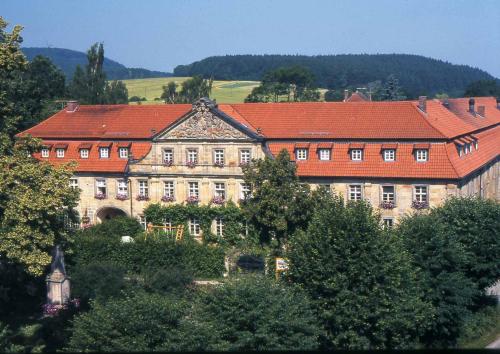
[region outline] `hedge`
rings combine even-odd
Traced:
[[[160,240],[152,238],[146,240],[141,236],[137,237],[133,243],[122,243],[118,240],[113,238],[89,237],[82,235],[75,243],[74,252],[69,263],[69,269],[104,261],[125,268],[128,272],[139,273],[148,270],[177,267],[183,268],[195,277],[209,278],[220,277],[224,271],[224,251],[221,247],[214,245],[204,245],[188,238],[178,243],[172,240]]]

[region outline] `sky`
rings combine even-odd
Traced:
[[[104,42],[105,56],[129,67],[141,67],[153,70],[172,71],[176,65],[186,64],[214,55],[237,54],[302,54],[306,55],[360,53],[401,53],[422,55],[459,64],[465,64],[482,69],[500,78],[500,0],[316,0],[208,0],[202,1],[182,0],[0,0],[0,14],[12,25],[23,24],[24,47],[56,47],[85,51],[95,42]]]

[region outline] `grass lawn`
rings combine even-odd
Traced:
[[[171,81],[176,82],[179,86],[190,77],[167,77],[165,78],[137,79],[131,80],[123,80],[129,92],[129,97],[135,96],[144,97],[148,100],[142,104],[153,103],[162,103],[154,100],[155,98],[159,98],[163,91],[162,87]],[[211,98],[216,99],[218,103],[238,103],[243,102],[246,96],[250,93],[252,89],[261,83],[257,81],[214,81],[212,91]]]

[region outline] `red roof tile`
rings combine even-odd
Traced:
[[[329,142],[320,142],[322,143],[318,143],[317,146],[320,149],[331,149],[333,147],[333,143]]]
[[[310,143],[308,142],[298,142],[300,143],[295,143],[294,147],[297,148],[306,148],[306,149],[310,147]]]
[[[78,149],[91,149],[92,145],[91,143],[82,143],[78,145]]]
[[[121,159],[116,152],[111,153],[109,158],[101,159],[99,156],[97,149],[91,150],[89,153],[89,158],[85,159],[80,158],[80,146],[86,144],[98,144],[98,141],[85,142],[77,141],[66,141],[62,144],[69,146],[63,158],[57,158],[53,153],[47,158],[42,158],[39,153],[34,154],[35,157],[42,161],[46,161],[56,166],[74,161],[78,164],[75,171],[80,172],[117,172],[124,173],[129,159]],[[140,159],[149,153],[151,146],[151,142],[133,142],[131,146],[131,153],[134,157],[134,159]],[[61,144],[61,142],[49,142],[49,144]]]
[[[397,149],[398,145],[397,143],[384,143],[383,145],[382,143],[381,150],[393,149]]]
[[[365,143],[350,143],[349,145],[349,149],[364,149],[365,147]]]

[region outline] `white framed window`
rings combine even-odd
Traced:
[[[198,162],[198,150],[196,149],[188,149],[187,152],[187,161],[188,163],[192,163],[197,164]]]
[[[61,148],[57,148],[56,151],[56,157],[59,158],[64,158],[65,154],[65,149]]]
[[[118,149],[119,157],[119,158],[123,159],[127,159],[129,154],[129,148],[125,147],[121,147]]]
[[[80,158],[84,159],[88,159],[89,155],[89,149],[80,149]]]
[[[225,162],[224,154],[224,150],[222,149],[214,149],[214,164],[223,165]]]
[[[189,231],[191,235],[196,236],[200,236],[201,232],[200,224],[198,219],[194,218],[190,218],[189,221]]]
[[[250,197],[251,192],[251,188],[249,183],[241,183],[240,186],[240,199],[243,200],[244,200]]]
[[[414,189],[414,195],[415,201],[420,202],[427,203],[428,201],[428,186],[415,186]]]
[[[303,148],[300,148],[296,149],[296,160],[307,160],[308,149]]]
[[[356,184],[352,185],[349,185],[348,190],[348,199],[352,201],[358,201],[362,200],[362,185]]]
[[[174,181],[164,181],[164,196],[167,197],[174,197]]]
[[[169,232],[167,231],[173,232],[172,227],[173,223],[172,225],[172,220],[170,219],[164,219],[163,221],[164,231],[167,232]]]
[[[128,197],[128,181],[123,179],[119,179],[118,181],[117,179],[117,195],[124,196]]]
[[[386,149],[383,151],[383,155],[384,161],[395,161],[395,150],[393,149]]]
[[[394,225],[394,218],[389,217],[385,217],[384,219],[383,217],[383,227],[386,229],[392,228]]]
[[[48,158],[49,156],[49,149],[47,148],[42,148],[41,151],[41,157],[44,158]]]
[[[219,217],[218,216],[215,220],[215,231],[216,235],[222,237],[224,233],[224,222],[223,218]]]
[[[107,186],[106,179],[100,178],[101,179],[96,179],[96,195],[107,196]]]
[[[474,146],[475,150],[478,150],[478,142],[476,139],[474,142]]]
[[[163,163],[168,163],[172,164],[174,161],[174,156],[173,149],[163,149],[162,155]]]
[[[329,192],[331,192],[331,185],[327,183],[319,183],[318,185],[318,189],[319,188],[323,187],[325,189]]]
[[[140,215],[138,216],[139,222],[145,231],[147,228],[147,219],[144,215]]]
[[[149,187],[148,180],[138,180],[138,186],[139,196],[145,197],[149,197]]]
[[[363,150],[361,149],[352,149],[351,152],[351,160],[354,161],[362,161],[363,155]]]
[[[217,197],[224,199],[226,198],[226,192],[225,183],[221,182],[217,182],[215,183],[214,184],[214,196]]]
[[[424,162],[428,161],[428,150],[426,149],[418,149],[415,151],[416,161],[419,162]]]
[[[251,159],[251,150],[249,149],[240,149],[240,164],[246,164],[250,163]]]
[[[74,189],[75,189],[79,188],[78,181],[78,179],[76,178],[70,178],[70,187]]]
[[[199,183],[197,182],[188,182],[188,197],[195,197],[199,198]]]
[[[382,201],[385,202],[395,202],[395,187],[393,186],[384,185],[383,187],[382,185]]]
[[[331,150],[329,149],[320,149],[318,150],[319,154],[319,159],[324,161],[326,160],[330,160],[331,158]]]
[[[107,147],[100,147],[99,150],[99,157],[102,158],[109,158],[109,148]]]

